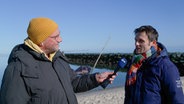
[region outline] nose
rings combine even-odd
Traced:
[[[138,41],[135,41],[135,44],[136,46],[140,44],[139,43]]]
[[[62,39],[60,35],[59,36],[57,39],[58,44],[59,43],[62,42]]]

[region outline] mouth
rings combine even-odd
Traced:
[[[136,47],[136,50],[142,49],[140,47]]]

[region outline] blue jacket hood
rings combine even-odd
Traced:
[[[167,50],[164,45],[158,42],[157,43],[158,47],[162,50],[161,51],[156,53],[144,61],[148,64],[153,65],[154,65],[158,64],[161,60],[162,58],[160,57],[168,57],[168,53]]]
[[[168,54],[167,50],[164,45],[158,42],[157,43],[158,47],[162,49],[161,50],[159,57],[168,56]]]

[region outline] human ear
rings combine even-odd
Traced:
[[[42,47],[44,46],[44,45],[43,41],[42,43],[41,43],[37,46]]]
[[[157,43],[157,41],[155,39],[153,42],[153,45],[156,45]]]

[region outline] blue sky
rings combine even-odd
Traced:
[[[110,40],[104,50],[104,52],[108,52],[117,53],[117,52],[130,53],[134,50],[134,29],[142,25],[151,25],[157,29],[159,33],[159,41],[163,43],[167,48],[169,52],[184,52],[184,36],[183,32],[184,28],[184,1],[182,0],[116,0],[49,0],[6,0],[2,0],[0,4],[0,32],[1,36],[0,47],[0,54],[9,54],[12,48],[17,44],[23,43],[24,40],[27,36],[27,32],[26,32],[28,24],[31,18],[40,17],[48,17],[52,19],[58,23],[61,32],[61,36],[63,40],[60,44],[60,49],[66,53],[73,52],[81,53],[101,52],[102,48],[110,36]]]

